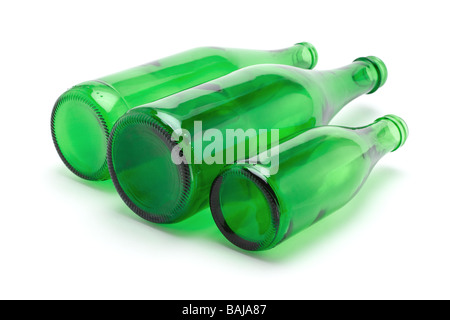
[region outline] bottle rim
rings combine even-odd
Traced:
[[[311,43],[307,42],[299,42],[301,43],[297,43],[294,45],[302,46],[307,53],[309,54],[309,58],[311,62],[309,67],[306,69],[314,69],[317,64],[318,60],[318,54],[317,50]]]
[[[405,121],[400,117],[392,114],[389,114],[377,119],[376,121],[385,120],[392,122],[398,130],[399,134],[399,141],[398,145],[391,151],[393,152],[395,151],[402,146],[403,146],[407,139],[409,134],[409,130],[407,125]]]
[[[354,60],[354,62],[359,61],[368,63],[374,67],[376,71],[377,75],[377,80],[375,85],[371,91],[367,94],[371,94],[375,92],[381,87],[385,84],[386,80],[387,80],[388,74],[387,68],[385,64],[380,58],[373,56],[369,56],[365,57],[361,57]]]

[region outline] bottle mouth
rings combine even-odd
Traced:
[[[392,151],[392,152],[403,146],[409,134],[409,130],[407,125],[405,121],[401,118],[400,117],[395,115],[389,114],[377,119],[377,121],[382,120],[386,120],[390,121],[395,125],[398,130],[399,136],[399,144]]]
[[[233,244],[243,249],[253,251],[268,249],[273,244],[278,233],[280,222],[280,213],[277,199],[272,189],[267,182],[255,174],[244,168],[236,167],[232,167],[218,176],[213,183],[210,196],[210,207],[215,223],[223,235]]]
[[[316,49],[311,43],[307,42],[301,42],[294,45],[298,46],[302,46],[303,50],[301,52],[301,60],[309,66],[305,67],[307,69],[312,69],[317,65],[318,59],[318,54]]]
[[[191,192],[191,174],[190,167],[186,162],[184,156],[180,164],[176,164],[172,159],[172,152],[177,145],[171,138],[172,129],[154,117],[138,112],[126,114],[117,122],[112,131],[108,145],[108,164],[112,180],[119,194],[124,201],[136,214],[149,221],[156,223],[171,223],[181,220],[183,212],[189,201]]]
[[[369,56],[365,57],[361,57],[354,60],[355,61],[361,61],[369,63],[374,67],[376,74],[377,80],[375,85],[373,89],[367,94],[375,93],[378,89],[384,85],[386,81],[388,76],[388,72],[385,64],[382,60],[377,57],[373,56]]]
[[[61,95],[56,102],[53,109],[51,117],[51,132],[53,141],[56,149],[60,157],[66,166],[75,174],[84,179],[91,180],[105,180],[109,178],[106,159],[106,153],[109,130],[100,110],[100,106],[84,92],[82,88],[74,88]]]

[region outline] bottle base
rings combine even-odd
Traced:
[[[245,250],[254,251],[267,249],[273,246],[278,234],[280,222],[280,213],[277,199],[267,182],[255,174],[244,168],[233,168],[225,171],[217,177],[212,186],[210,198],[210,207],[215,223],[223,235],[233,244]]]
[[[82,90],[75,89],[71,89],[59,97],[54,106],[51,117],[51,132],[53,141],[56,149],[60,157],[66,166],[75,174],[83,179],[92,180],[105,180],[109,178],[106,160],[106,150],[108,135],[108,129],[99,107],[88,95],[84,94]]]
[[[177,164],[172,161],[172,152],[177,145],[171,138],[171,129],[167,127],[151,116],[136,112],[124,116],[117,122],[112,131],[108,145],[107,159],[112,180],[123,201],[138,215],[146,220],[156,223],[172,223],[184,219],[183,213],[188,204],[191,190],[191,176],[190,167],[184,162]]]

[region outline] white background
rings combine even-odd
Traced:
[[[1,145],[0,274],[0,298],[7,299],[371,299],[413,299],[450,298],[449,138],[450,104],[448,99],[450,64],[448,1],[201,1],[43,1],[2,1],[0,5],[0,81],[2,112],[0,128]],[[272,250],[257,254],[245,253],[230,246],[216,229],[207,211],[178,225],[168,226],[153,225],[134,215],[116,194],[111,182],[96,183],[83,181],[65,168],[54,149],[50,134],[50,113],[57,96],[73,85],[192,48],[205,45],[261,49],[279,49],[307,40],[315,45],[319,53],[318,69],[333,69],[350,63],[359,56],[375,55],[384,60],[389,70],[388,82],[377,93],[359,98],[347,106],[332,123],[355,126],[370,123],[378,117],[392,113],[404,118],[410,129],[409,139],[403,147],[381,160],[358,195],[343,209]]]

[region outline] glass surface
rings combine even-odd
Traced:
[[[286,49],[268,51],[207,47],[198,48],[149,63],[92,81],[85,82],[75,86],[61,95],[54,106],[51,118],[51,127],[52,137],[56,148],[62,160],[71,171],[83,178],[91,180],[104,180],[109,178],[106,161],[106,146],[109,133],[116,121],[128,110],[134,107],[160,99],[185,89],[190,88],[247,66],[263,63],[273,63],[289,65],[304,68],[313,68],[317,61],[317,53],[314,47],[308,43],[300,43]]]
[[[206,207],[211,183],[225,165],[256,154],[256,150],[247,147],[244,153],[238,153],[238,147],[256,140],[259,146],[265,141],[269,146],[272,142],[272,129],[276,129],[280,139],[313,127],[325,124],[346,104],[362,94],[373,92],[385,82],[387,74],[384,64],[375,57],[359,58],[350,65],[332,71],[311,71],[283,65],[259,65],[247,67],[220,78],[131,110],[119,120],[112,131],[108,153],[108,162],[112,178],[120,195],[132,210],[147,220],[168,223],[179,221]],[[134,126],[142,128],[142,124],[148,125],[147,134],[155,136],[148,140],[163,139],[168,154],[176,143],[183,149],[183,163],[171,165],[181,173],[175,180],[166,166],[170,166],[169,160],[160,165],[154,162],[141,166],[139,158],[160,157],[160,152],[143,143],[141,137],[131,138],[125,143],[120,143],[124,134]],[[147,179],[160,179],[161,176],[168,180],[160,183],[178,184],[181,191],[164,196],[168,203],[157,207],[153,199],[154,195],[163,192],[156,183],[153,187],[147,183]],[[241,130],[249,134],[226,139],[229,130]],[[182,132],[179,143],[170,138],[174,132]],[[206,136],[208,131],[218,133],[222,140]],[[132,191],[137,188],[142,191],[138,196]],[[201,156],[212,150],[210,158]]]
[[[211,189],[210,206],[217,225],[223,234],[235,245],[248,250],[260,250],[273,247],[283,240],[315,223],[343,206],[355,196],[366,180],[372,169],[381,157],[403,145],[408,135],[407,125],[400,117],[388,115],[367,126],[359,128],[350,128],[330,126],[314,128],[285,140],[279,146],[279,150],[268,156],[261,156],[257,164],[234,164],[223,171],[215,181]],[[262,195],[273,204],[270,215],[274,221],[262,241],[252,235],[261,232],[255,217],[253,221],[246,218],[254,212],[267,212],[266,202],[260,200]],[[238,189],[241,184],[239,176],[245,176],[248,184],[253,180],[254,188],[262,191],[254,197]],[[276,157],[280,166],[276,169],[267,165]],[[231,214],[236,221],[242,216],[239,227],[228,219]],[[252,203],[251,210],[242,205],[243,202]],[[234,214],[229,211],[235,210]]]

